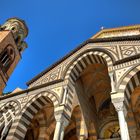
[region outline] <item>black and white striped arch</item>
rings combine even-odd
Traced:
[[[140,66],[137,66],[137,67],[130,71],[125,77],[122,81],[118,89],[118,92],[123,94],[124,92],[125,96],[124,101],[125,105],[127,108],[128,109],[129,107],[131,95],[135,88],[139,85],[140,85]]]
[[[17,140],[23,140],[25,136],[27,129],[31,122],[31,121],[36,113],[46,105],[50,103],[54,106],[54,108],[58,106],[59,102],[59,100],[57,96],[52,92],[45,92],[41,93],[31,99],[23,109],[20,114],[21,115],[16,116],[14,121],[12,125],[9,133],[7,137],[7,140],[12,140],[10,139]]]
[[[76,80],[79,76],[80,74],[88,65],[98,63],[106,65],[108,68],[112,66],[113,64],[113,63],[110,57],[106,54],[102,52],[94,51],[96,52],[91,51],[93,52],[89,52],[84,54],[74,61],[69,68],[66,74],[65,79],[68,79],[74,84]]]

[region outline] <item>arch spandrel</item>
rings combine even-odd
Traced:
[[[128,74],[139,66],[139,64],[135,64],[135,61],[134,64],[130,64],[129,62],[126,64],[121,64],[125,66],[118,68],[117,68],[113,70],[114,78],[115,83],[116,91],[118,91],[119,87],[124,79],[125,78],[126,78]]]

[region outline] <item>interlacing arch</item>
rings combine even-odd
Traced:
[[[127,74],[120,84],[118,88],[118,92],[124,94],[124,99],[125,99],[124,101],[125,105],[127,108],[128,109],[130,102],[130,98],[132,93],[137,86],[140,85],[140,66],[138,66],[136,67]]]
[[[0,129],[1,137],[4,137],[7,133],[11,125],[13,120],[14,120],[15,116],[16,115],[18,114],[20,109],[20,105],[19,105],[18,101],[9,101],[9,102],[3,105],[0,109],[1,116],[0,119]]]
[[[78,56],[78,60],[77,58],[68,69],[65,76],[65,79],[69,79],[72,83],[75,83],[76,79],[78,78],[80,74],[88,65],[97,63],[106,65],[108,68],[114,65],[113,64],[111,57],[106,54],[107,53],[96,51],[91,51],[89,52],[88,52],[79,57]]]
[[[7,140],[15,140],[13,139],[19,140],[23,140],[26,134],[28,128],[31,122],[31,121],[36,113],[40,110],[46,105],[51,103],[54,107],[55,109],[59,104],[59,99],[57,95],[53,92],[47,91],[43,91],[45,92],[42,92],[38,94],[29,101],[21,111],[21,113],[17,116],[16,116],[14,121],[12,125],[9,133],[6,139]]]

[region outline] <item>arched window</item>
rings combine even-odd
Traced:
[[[14,60],[15,56],[14,49],[11,45],[8,45],[0,55],[0,64],[2,68],[2,70],[7,71],[10,66]]]

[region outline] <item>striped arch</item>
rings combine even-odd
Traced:
[[[35,127],[34,126],[34,122],[36,121],[38,125],[38,139],[41,140],[41,139],[44,140],[42,139],[49,140],[50,138],[50,137],[52,134],[54,132],[56,123],[54,113],[54,107],[50,105],[49,106],[49,111],[46,106],[45,108],[44,108],[39,111],[34,117],[31,123],[29,128],[30,128],[28,132],[28,129],[25,137],[26,140],[26,136],[29,137],[28,135],[32,135],[30,133],[30,129],[33,128],[37,128]]]
[[[6,117],[5,119],[3,115],[2,115],[0,119],[0,131],[1,131],[3,127],[4,129],[5,124],[13,120],[11,119],[15,119],[12,117],[14,116],[17,115],[18,114],[20,110],[20,106],[18,102],[19,101],[11,101],[5,104],[0,108],[1,114],[5,113]],[[11,114],[8,109],[10,109],[13,115],[13,116],[12,116],[11,115]],[[7,121],[7,119],[8,121],[8,122]]]
[[[2,106],[0,109],[0,111],[1,111],[12,106],[13,107],[12,110],[12,112],[13,110],[16,116],[20,110],[20,103],[17,101],[11,100],[13,101],[10,101]]]
[[[41,122],[40,120],[39,123],[42,127],[44,125],[45,128],[46,126],[47,124],[47,127],[46,131],[45,129],[41,131],[43,132],[40,132],[38,139],[40,140],[45,138],[45,139],[49,140],[50,138],[50,137],[54,131],[55,129],[55,125],[56,123],[55,122],[54,111],[52,107],[51,110],[52,108],[51,113],[50,111],[46,117],[46,115],[42,115],[42,116],[38,118],[42,118]],[[47,122],[47,123],[46,125],[46,120]]]
[[[66,73],[65,78],[65,79],[69,79],[73,84],[79,76],[80,74],[88,65],[98,63],[106,65],[108,68],[114,65],[113,64],[111,57],[104,53],[104,52],[95,51],[91,51],[89,52],[88,52],[79,57],[71,64]]]
[[[127,109],[128,111],[130,100],[130,98],[132,93],[137,86],[140,85],[140,65],[136,67],[127,74],[120,84],[118,88],[118,92],[124,94],[124,102]]]
[[[53,92],[47,91],[43,91],[45,92],[42,92],[37,95],[30,100],[25,106],[22,110],[20,114],[21,115],[16,116],[9,133],[6,139],[7,140],[12,140],[16,139],[17,140],[23,140],[26,134],[28,128],[31,122],[31,121],[36,113],[40,110],[46,105],[49,103],[52,103],[54,106],[54,110],[59,104],[59,99],[57,95]]]

